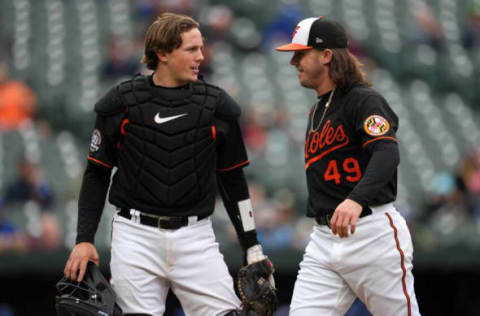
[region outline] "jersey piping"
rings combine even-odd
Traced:
[[[249,164],[249,160],[247,160],[231,167],[222,169],[217,169],[218,172],[224,172],[232,170],[245,165],[248,164]]]
[[[87,159],[102,166],[109,168],[111,168],[113,167],[108,164],[103,162],[90,156],[87,156]]]
[[[362,146],[363,148],[367,146],[369,144],[376,141],[384,139],[391,140],[398,143],[398,140],[396,138],[388,136],[380,136],[382,137],[377,137],[373,139],[366,141]]]

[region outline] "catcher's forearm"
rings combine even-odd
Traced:
[[[242,169],[240,168],[231,171],[218,174],[217,180],[221,196],[228,214],[237,233],[241,245],[244,250],[246,250],[252,246],[258,244],[257,235],[254,222],[253,211],[250,200],[247,183]]]
[[[76,243],[85,242],[93,243],[95,234],[103,211],[106,195],[109,187],[111,170],[106,168],[94,165],[89,162],[84,174],[78,204],[78,213],[77,232]]]

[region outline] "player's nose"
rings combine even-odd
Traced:
[[[298,66],[298,56],[295,52],[290,61],[290,63],[293,67],[294,66]]]
[[[198,62],[202,62],[204,60],[204,56],[202,51],[199,51],[199,55],[198,53],[196,60]]]

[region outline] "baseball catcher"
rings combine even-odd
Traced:
[[[117,209],[113,217],[110,267],[112,287],[117,295],[117,302],[126,316],[161,316],[165,314],[167,293],[171,289],[179,300],[186,316],[241,315],[241,302],[234,290],[234,283],[216,242],[211,216],[215,209],[217,192],[221,193],[223,203],[235,229],[247,263],[248,278],[244,278],[242,291],[248,299],[243,304],[249,316],[258,309],[259,315],[272,315],[274,303],[265,304],[259,299],[270,298],[273,303],[276,294],[265,295],[265,289],[274,288],[273,282],[268,282],[273,270],[263,253],[257,237],[253,209],[243,168],[247,166],[249,162],[239,123],[242,108],[225,90],[207,82],[198,74],[203,58],[204,43],[198,22],[188,16],[166,12],[162,14],[150,25],[145,36],[145,54],[142,60],[153,73],[144,75],[137,75],[112,87],[95,105],[96,117],[79,198],[76,244],[64,268],[64,275],[74,281],[81,281],[87,260],[98,262],[99,256],[94,244],[94,239],[107,198]],[[246,303],[258,300],[257,304]]]

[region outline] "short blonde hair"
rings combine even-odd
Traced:
[[[150,25],[146,33],[145,40],[145,46],[144,55],[140,62],[146,64],[147,68],[153,70],[157,70],[158,62],[157,52],[162,52],[169,53],[181,46],[182,42],[181,34],[189,31],[194,28],[199,28],[199,23],[189,16],[171,13],[163,13]]]

